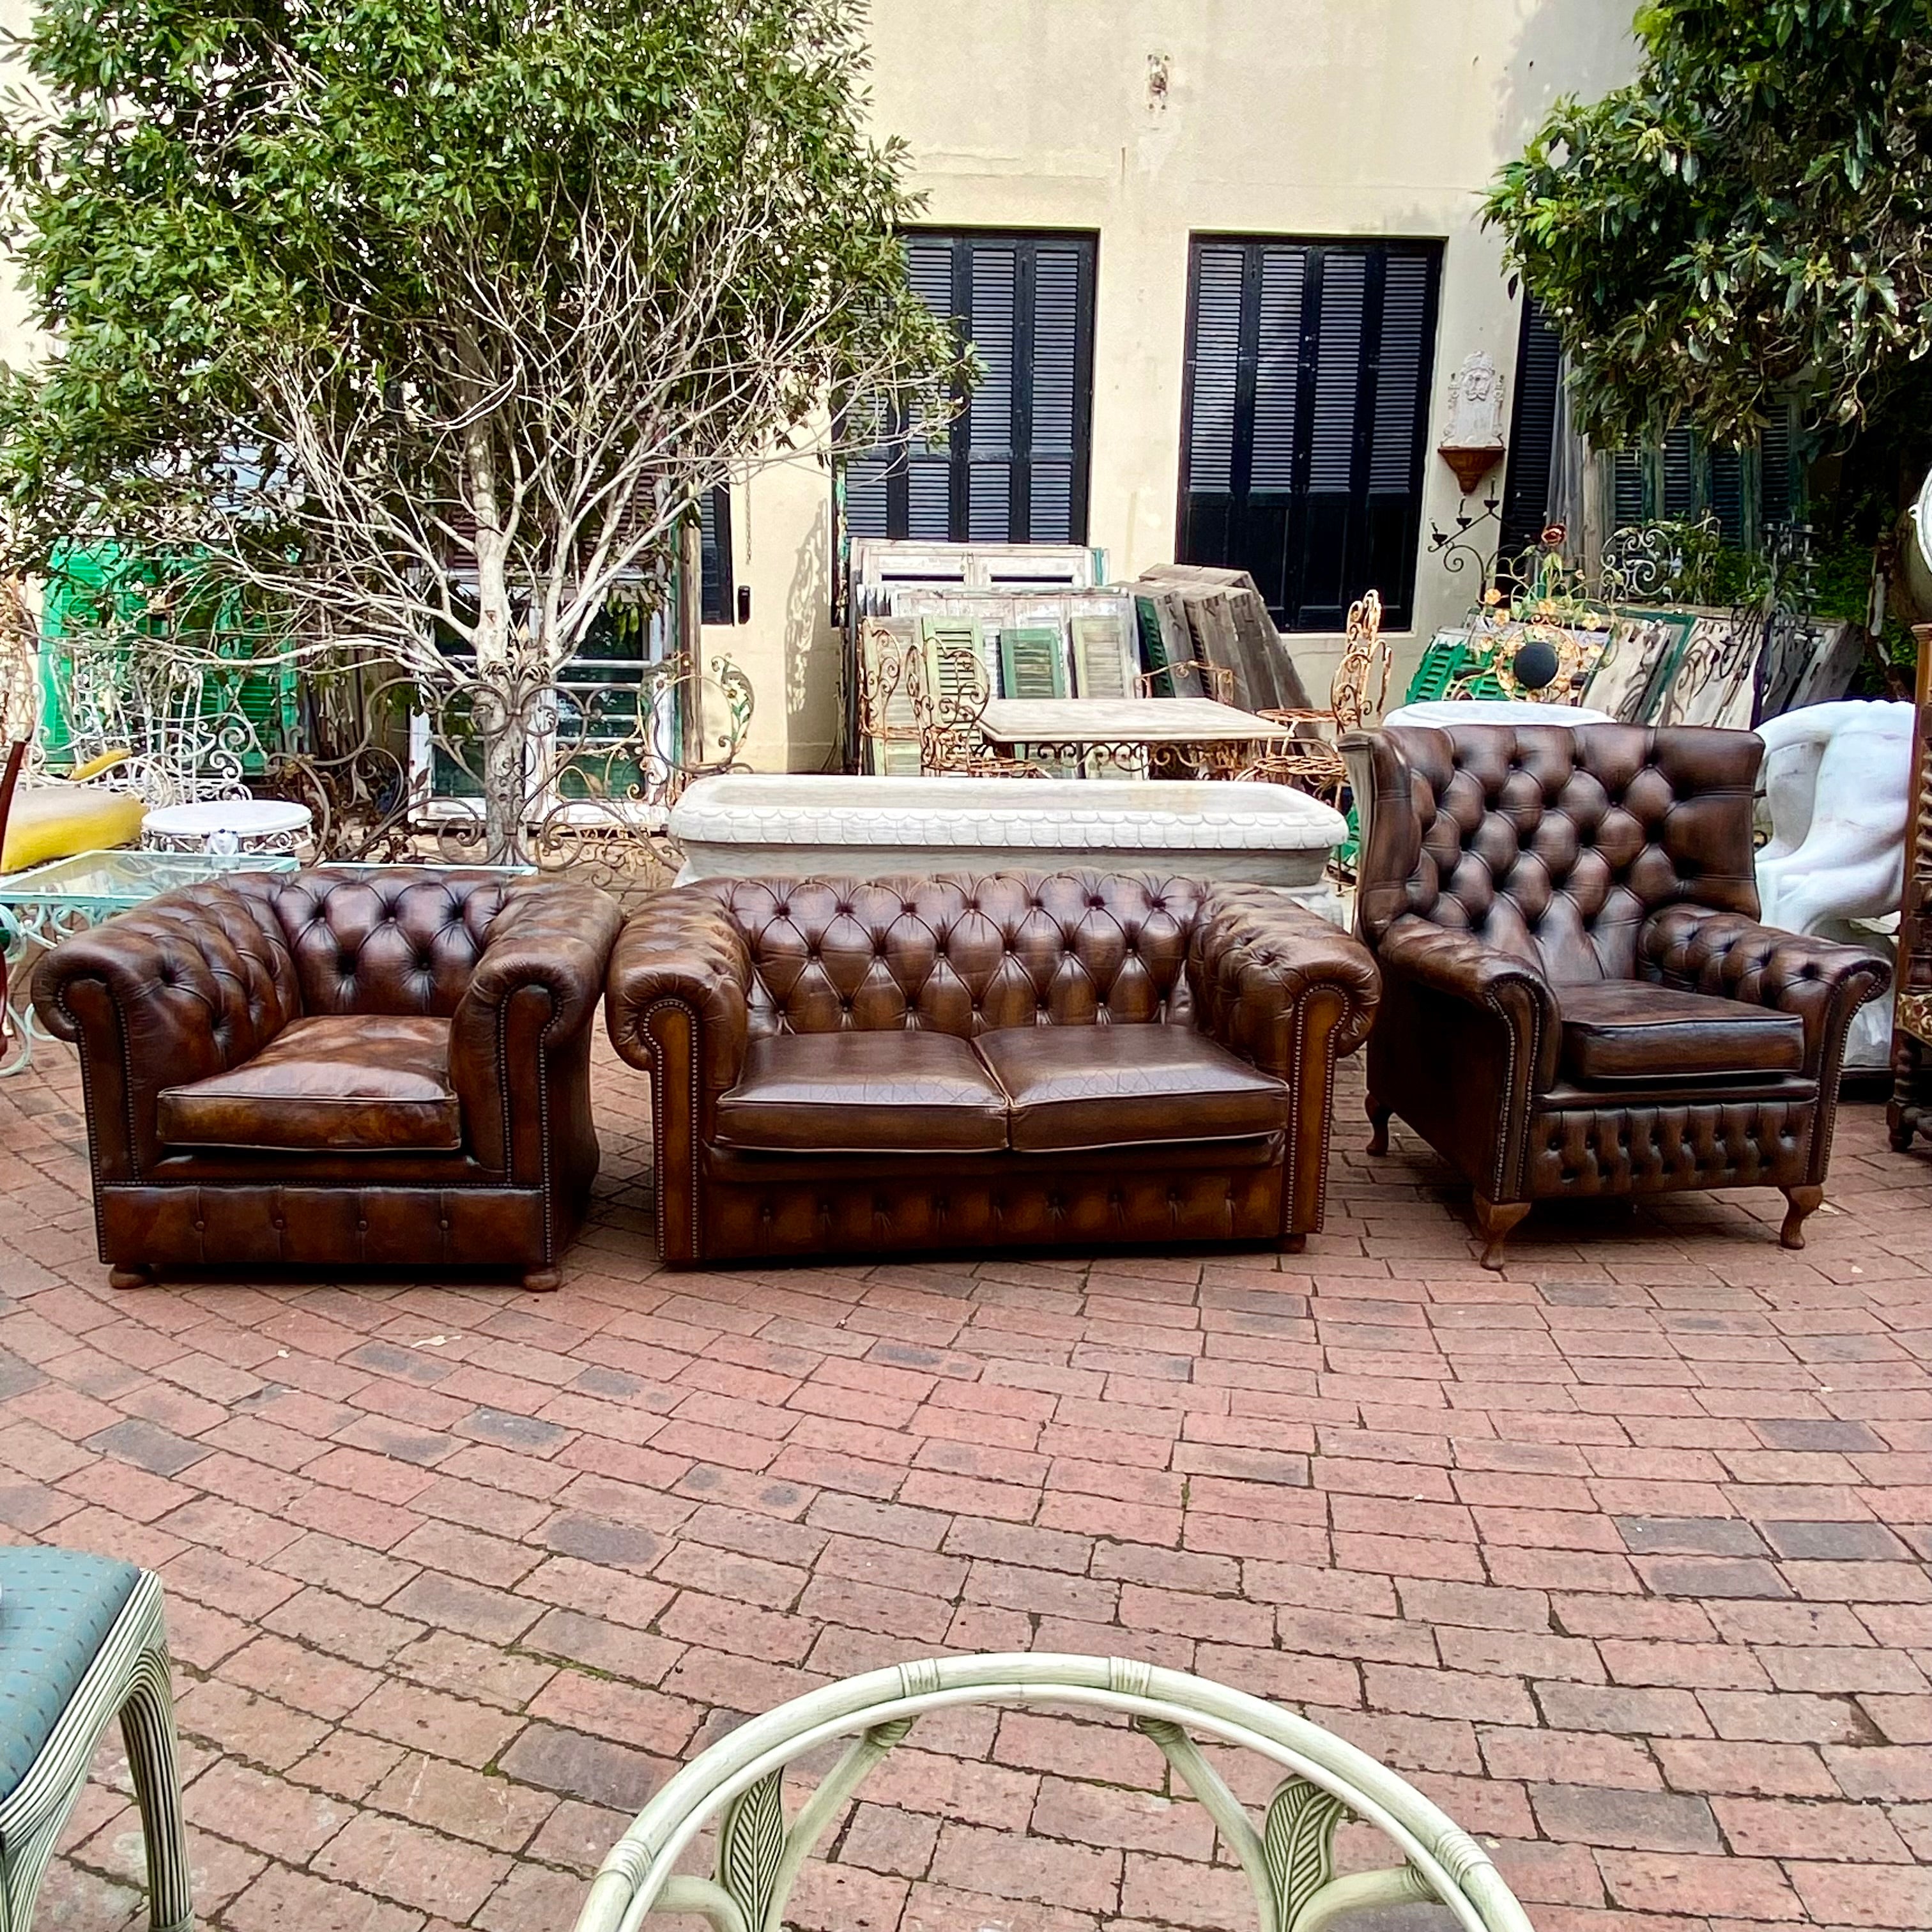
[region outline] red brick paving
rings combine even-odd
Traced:
[[[1120,1652],[1195,1670],[1292,1705],[1400,1768],[1486,1841],[1544,1932],[1740,1932],[1748,1925],[1917,1928],[1932,1924],[1931,1160],[1887,1152],[1875,1107],[1844,1114],[1828,1210],[1802,1256],[1775,1246],[1776,1196],[1681,1196],[1647,1210],[1533,1216],[1502,1278],[1478,1269],[1452,1191],[1413,1140],[1371,1166],[1352,1101],[1339,1131],[1330,1232],[1309,1252],[971,1262],[668,1276],[649,1245],[643,1084],[605,1056],[598,1076],[607,1165],[596,1220],[549,1298],[472,1282],[183,1284],[116,1297],[94,1260],[72,1065],[52,1048],[44,1072],[0,1086],[0,1514],[12,1534],[109,1550],[158,1567],[169,1591],[199,1907],[228,1932],[515,1932],[568,1925],[591,1867],[662,1773],[746,1712],[837,1676],[946,1646]],[[802,1928],[1092,1932],[1251,1925],[1246,1892],[1144,1740],[1032,1712],[933,1720],[879,1772],[793,1915]],[[116,1764],[105,1756],[49,1881],[41,1924],[112,1932],[139,1919],[138,1839]]]

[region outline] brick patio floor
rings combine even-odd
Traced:
[[[1889,1154],[1875,1107],[1843,1114],[1828,1208],[1802,1256],[1775,1246],[1776,1196],[1679,1197],[1643,1214],[1533,1217],[1503,1278],[1477,1268],[1456,1197],[1412,1138],[1370,1171],[1353,1085],[1338,1134],[1329,1232],[1302,1258],[1218,1254],[665,1276],[649,1246],[644,1085],[604,1054],[597,1087],[607,1156],[598,1214],[553,1298],[472,1284],[183,1284],[116,1297],[94,1258],[76,1078],[61,1048],[0,1088],[0,1510],[12,1534],[116,1552],[157,1567],[168,1588],[199,1907],[232,1932],[566,1932],[592,1865],[659,1777],[734,1720],[826,1678],[946,1646],[1124,1653],[1189,1668],[1294,1706],[1402,1769],[1486,1842],[1544,1932],[1688,1932],[1767,1923],[1922,1928],[1932,1916],[1932,1160]],[[1160,1760],[1144,1741],[1064,1720],[974,1714],[933,1723],[890,1760],[795,1915],[826,1932],[1252,1925],[1198,1807],[1162,1802]],[[138,1918],[138,1839],[115,1761],[105,1756],[49,1882],[41,1925],[112,1932]]]

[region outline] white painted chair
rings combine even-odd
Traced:
[[[153,1574],[129,1564],[56,1548],[0,1549],[0,1898],[4,1932],[28,1932],[49,1859],[85,1784],[98,1743],[109,1724],[118,1716],[146,1839],[152,1932],[189,1932],[192,1912],[160,1582]]]
[[[926,1712],[969,1704],[1080,1706],[1124,1714],[1155,1744],[1238,1858],[1255,1895],[1260,1932],[1321,1932],[1346,1912],[1435,1900],[1468,1932],[1533,1932],[1524,1911],[1477,1844],[1402,1779],[1334,1735],[1252,1696],[1186,1674],[1118,1658],[1024,1654],[944,1658],[891,1667],[823,1688],[749,1722],[703,1753],[666,1784],[602,1862],[575,1932],[635,1932],[652,1912],[700,1914],[718,1932],[780,1932],[788,1898],[806,1860],[870,1772]],[[1199,1751],[1193,1734],[1259,1753],[1285,1772],[1258,1824]],[[1336,1825],[1351,1815],[1376,1827],[1395,1844],[1402,1862],[1387,1869],[1335,1876],[1331,1844]],[[787,1817],[782,1785],[788,1765],[842,1738],[853,1741],[795,1814]],[[713,1876],[678,1874],[673,1868],[692,1839],[714,1820],[719,1828]]]

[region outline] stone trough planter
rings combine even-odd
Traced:
[[[1330,854],[1347,835],[1344,818],[1323,802],[1285,787],[1256,783],[737,774],[709,777],[692,785],[673,809],[668,829],[686,856],[679,883],[711,877],[889,876],[952,872],[1080,868],[1154,873],[1277,886],[1322,916],[1341,923],[1341,899],[1325,874]]]

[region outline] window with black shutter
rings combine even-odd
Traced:
[[[724,625],[735,622],[730,499],[729,487],[720,485],[704,494],[700,499],[700,620],[705,623]]]
[[[947,542],[1080,543],[1086,541],[1096,238],[1090,235],[999,235],[917,232],[905,238],[909,278],[917,293],[976,349],[984,374],[960,412],[937,439],[889,444],[846,460],[843,490],[844,529],[853,537]]]
[[[1792,412],[1776,410],[1757,445],[1745,448],[1708,442],[1687,425],[1678,425],[1657,444],[1616,452],[1610,458],[1610,505],[1612,526],[1618,529],[1656,520],[1714,517],[1724,542],[1732,548],[1755,550],[1768,526],[1791,520],[1798,498]],[[1526,296],[1522,310],[1504,487],[1500,512],[1499,557],[1512,561],[1534,543],[1552,512],[1556,439],[1562,429],[1560,346],[1535,298]]]
[[[1441,260],[1440,244],[1196,238],[1191,248],[1189,334],[1184,390],[1178,554],[1183,561],[1249,570],[1277,621],[1290,629],[1339,629],[1350,603],[1371,586],[1381,591],[1391,628],[1409,622],[1420,527],[1424,450]]]
[[[1714,518],[1723,542],[1730,548],[1754,551],[1760,548],[1768,526],[1792,520],[1799,499],[1794,414],[1789,406],[1775,410],[1757,443],[1742,448],[1708,442],[1687,424],[1678,424],[1659,442],[1615,452],[1610,458],[1612,524],[1618,528],[1658,521]]]
[[[1558,338],[1548,326],[1540,303],[1526,296],[1522,305],[1504,489],[1499,514],[1498,556],[1512,562],[1537,543],[1554,512],[1556,440],[1562,423],[1562,355]]]

